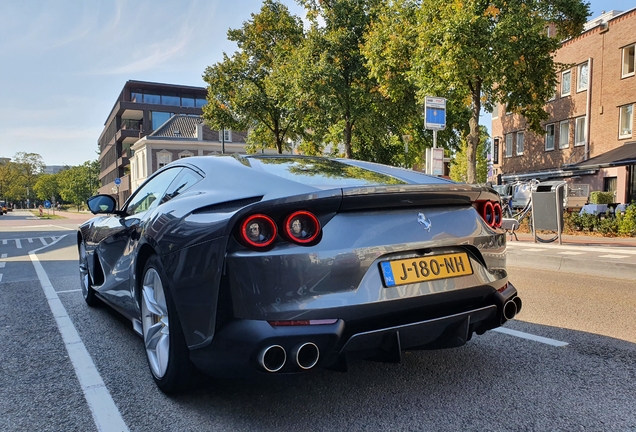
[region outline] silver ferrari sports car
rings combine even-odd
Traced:
[[[142,336],[150,370],[158,387],[166,393],[184,390],[197,370],[213,377],[302,373],[318,367],[346,371],[348,359],[359,358],[399,363],[402,351],[463,346],[472,336],[503,325],[521,310],[521,301],[506,272],[506,240],[498,194],[488,187],[462,184],[400,168],[354,160],[296,156],[233,156],[192,157],[175,161],[156,172],[132,194],[119,210],[111,195],[98,195],[88,199],[88,206],[97,216],[80,226],[77,234],[81,288],[87,305],[107,304],[131,320],[133,329]]]

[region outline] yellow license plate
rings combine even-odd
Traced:
[[[459,253],[446,254],[381,262],[380,267],[384,279],[385,287],[391,287],[401,285],[474,274],[472,268],[468,255],[464,252]]]

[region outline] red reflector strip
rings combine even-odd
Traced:
[[[497,290],[500,293],[504,292],[508,287],[508,283],[506,283],[506,284]]]
[[[274,327],[281,326],[295,326],[318,325],[325,325],[337,323],[337,319],[323,319],[321,320],[296,320],[274,321],[268,321],[269,324]]]

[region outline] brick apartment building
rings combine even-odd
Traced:
[[[610,11],[588,22],[583,33],[577,38],[567,41],[556,54],[555,61],[572,66],[558,73],[555,97],[546,105],[550,118],[544,124],[545,134],[541,136],[528,130],[524,119],[519,115],[506,113],[505,106],[499,105],[492,114],[493,162],[492,180],[500,179],[504,182],[536,178],[541,180],[563,179],[571,183],[590,184],[590,190],[613,191],[617,202],[626,203],[636,200],[636,138],[633,133],[634,109],[636,102],[635,52],[636,40],[636,8],[625,12]]]
[[[205,88],[137,81],[127,81],[117,99],[106,121],[105,126],[98,140],[100,152],[99,160],[100,164],[100,176],[101,186],[99,192],[109,194],[113,192],[115,185],[115,179],[119,178],[122,182],[119,186],[119,199],[122,204],[130,194],[131,190],[129,161],[132,155],[131,146],[141,138],[152,133],[167,121],[175,114],[202,116],[202,106],[206,103],[207,92]]]

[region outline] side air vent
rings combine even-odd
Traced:
[[[236,211],[248,205],[261,201],[262,195],[257,197],[253,197],[230,201],[225,202],[207,206],[198,209],[193,212],[194,214],[207,213],[228,213]]]

